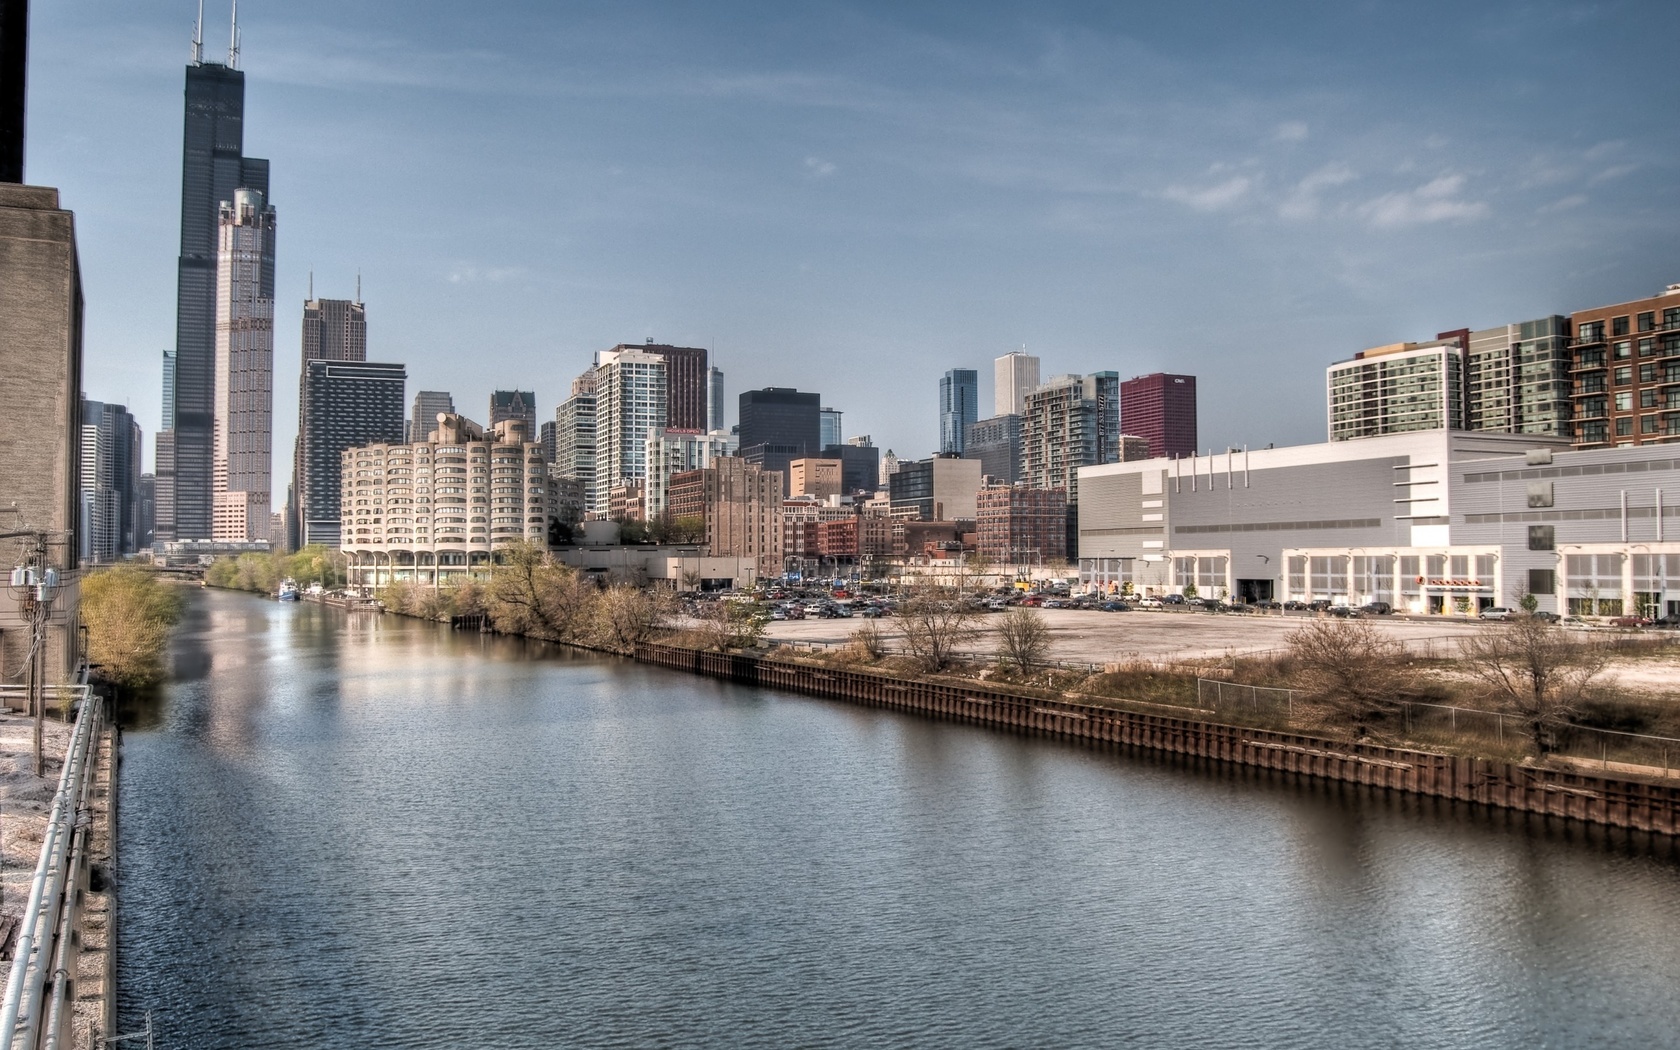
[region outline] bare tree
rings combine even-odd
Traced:
[[[756,603],[729,601],[710,603],[698,616],[698,632],[708,648],[720,651],[747,648],[755,645],[763,637],[768,621],[768,613]]]
[[[540,545],[520,541],[499,549],[495,568],[487,589],[486,606],[496,630],[505,633],[554,640],[568,640],[578,633],[594,595],[592,588],[582,582],[574,571],[556,563]]]
[[[900,606],[898,616],[907,649],[925,671],[939,671],[948,668],[954,661],[959,646],[973,639],[976,634],[977,613],[963,601],[959,593],[952,588],[929,585],[918,589]]]
[[[1367,735],[1372,727],[1395,715],[1398,703],[1410,689],[1412,675],[1406,664],[1403,648],[1367,621],[1342,619],[1312,620],[1288,637],[1289,651],[1303,687],[1326,721],[1338,728],[1350,728],[1356,739]]]
[[[1000,660],[1024,673],[1030,672],[1035,665],[1043,663],[1049,652],[1050,646],[1049,628],[1044,617],[1034,609],[1020,606],[1011,609],[1004,615],[998,628],[998,653]]]
[[[868,620],[850,634],[850,648],[860,657],[872,662],[879,659],[886,653],[887,639],[885,634],[874,620]]]
[[[670,613],[674,598],[670,592],[655,592],[620,584],[599,592],[592,603],[594,637],[598,645],[627,655],[652,636]]]
[[[1591,688],[1596,684],[1608,664],[1608,649],[1594,642],[1575,640],[1564,630],[1540,618],[1525,614],[1460,642],[1464,668],[1486,688],[1488,698],[1517,717],[1541,755],[1553,749],[1557,733],[1568,726]]]

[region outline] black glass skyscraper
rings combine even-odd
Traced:
[[[178,260],[177,330],[172,419],[164,419],[160,442],[156,538],[160,541],[210,538],[213,512],[212,481],[218,208],[241,187],[258,191],[268,200],[269,161],[243,156],[244,75],[236,66],[237,53],[230,53],[228,65],[197,59],[186,68],[180,254]],[[263,259],[260,298],[274,298],[274,245],[269,237]],[[170,464],[160,452],[166,443],[173,452]]]

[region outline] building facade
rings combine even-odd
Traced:
[[[789,497],[814,497],[820,499],[842,495],[843,463],[838,459],[807,457],[795,460],[790,464]]]
[[[766,471],[737,457],[722,457],[706,468],[673,475],[667,500],[672,518],[697,517],[705,521],[706,549],[709,557],[752,558],[760,578],[780,574],[783,561],[783,480],[778,472]]]
[[[997,485],[981,489],[977,495],[976,528],[978,552],[999,565],[1022,566],[1061,565],[1066,559],[1067,500],[1063,489],[1035,489],[1024,486]]]
[[[763,389],[744,391],[739,398],[739,447],[741,457],[763,469],[786,478],[788,466],[794,459],[817,454],[821,448],[821,394],[801,392],[795,389],[769,387]]]
[[[1335,441],[1437,429],[1466,430],[1465,389],[1465,355],[1461,338],[1455,336],[1422,343],[1398,343],[1362,351],[1351,360],[1330,365],[1326,371],[1329,440]]]
[[[994,360],[994,417],[1019,416],[1024,412],[1026,395],[1040,385],[1040,361],[1038,357],[1026,354],[1024,350],[1007,354]]]
[[[940,380],[939,406],[940,452],[963,455],[966,428],[978,420],[978,375],[974,369],[951,369]]]
[[[1021,481],[1032,488],[1065,488],[1070,506],[1078,502],[1078,471],[1083,467],[1118,461],[1119,455],[1119,432],[1118,376],[1105,371],[1088,376],[1068,375],[1055,377],[1027,395],[1022,425]]]
[[[551,470],[552,476],[577,482],[585,516],[592,509],[595,491],[596,447],[596,402],[594,374],[591,370],[573,382],[571,395],[557,408],[555,424],[555,448]]]
[[[616,486],[645,481],[647,437],[651,430],[664,427],[668,415],[665,358],[634,348],[600,352],[594,371],[595,407],[595,468],[591,482],[592,512],[604,517],[608,514],[611,490]]]
[[[270,540],[272,489],[273,265],[276,212],[256,189],[240,188],[220,211],[217,263],[212,492],[214,513],[211,538],[224,541],[261,541]],[[176,449],[178,473],[182,463],[179,432]]]
[[[1120,417],[1127,433],[1147,439],[1152,457],[1195,455],[1198,438],[1196,376],[1157,373],[1133,378],[1119,384]]]
[[[437,424],[439,415],[451,415],[455,413],[452,395],[444,391],[418,391],[415,395],[411,412],[406,427],[405,438],[407,442],[425,441]]]
[[[108,563],[135,552],[141,543],[140,500],[142,440],[140,427],[124,406],[85,400],[81,404],[81,559],[86,562]]]
[[[981,487],[981,467],[979,461],[949,456],[936,456],[926,460],[901,462],[889,479],[890,505],[895,516],[913,516],[925,521],[970,521],[976,517],[976,499]]]
[[[1658,296],[1576,312],[1573,316],[1574,344],[1573,434],[1576,445],[1586,448],[1680,442],[1680,284],[1673,284]]]
[[[664,519],[668,512],[668,494],[670,479],[677,474],[707,467],[721,457],[736,455],[736,438],[722,430],[704,434],[658,428],[649,431],[646,447],[646,463],[644,493],[646,512],[649,520]]]
[[[843,444],[843,412],[837,409],[825,407],[820,410],[819,417],[819,442],[822,447]]]
[[[827,445],[822,450],[822,458],[841,461],[841,492],[849,497],[878,490],[880,467],[880,450],[872,445],[868,436],[855,437],[846,443]]]
[[[157,532],[161,541],[211,538],[215,506],[215,433],[217,390],[218,263],[221,209],[242,187],[269,200],[269,161],[243,156],[244,73],[236,68],[232,53],[227,64],[204,61],[200,52],[186,70],[183,146],[180,249],[178,270],[176,355],[172,415],[165,417],[158,441],[169,446],[167,456],[160,447],[157,462],[159,496]],[[272,301],[274,296],[274,245],[269,237],[256,279],[257,297]]]
[[[1470,430],[1532,434],[1567,438],[1572,436],[1571,322],[1568,317],[1554,316],[1467,333],[1465,366],[1466,410],[1465,424]]]
[[[1021,455],[1022,451],[1022,416],[1011,414],[978,421],[968,426],[964,444],[964,457],[980,461],[983,475],[989,476],[1004,484],[1012,485],[1022,479]]]
[[[305,360],[300,392],[299,468],[294,490],[298,522],[295,545],[320,544],[335,548],[340,545],[342,480],[340,473],[346,450],[376,444],[396,445],[403,443],[406,372],[404,365],[359,361]]]
[[[493,428],[498,424],[508,420],[517,420],[523,425],[525,440],[536,440],[539,433],[537,423],[537,401],[534,391],[498,390],[492,392],[489,405],[489,427]]]
[[[461,416],[451,415],[440,422],[426,442],[392,444],[378,443],[344,450],[341,460],[342,533],[340,547],[348,558],[351,585],[371,589],[399,580],[436,587],[488,568],[494,548],[518,541],[546,544],[549,519],[555,510],[539,443],[525,440],[516,423],[508,420],[489,432]]]

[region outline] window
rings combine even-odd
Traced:
[[[1613,318],[1612,323],[1612,334],[1617,336],[1629,334],[1629,317],[1625,315],[1617,317]]]
[[[1616,420],[1616,435],[1619,437],[1631,436],[1633,432],[1633,421],[1632,417],[1623,417]]]
[[[1529,569],[1528,574],[1528,593],[1535,595],[1547,595],[1552,594],[1556,591],[1555,570],[1549,569]]]
[[[1580,343],[1586,344],[1600,342],[1604,340],[1604,325],[1602,321],[1582,323],[1578,331],[1578,339]]]
[[[1680,326],[1680,307],[1670,307],[1663,310],[1663,327],[1668,328],[1674,326]]]
[[[1650,408],[1659,407],[1659,390],[1647,388],[1640,391],[1640,408]]]
[[[1659,418],[1656,414],[1640,416],[1640,434],[1655,434],[1659,433]]]
[[[1555,525],[1530,525],[1528,529],[1528,549],[1535,551],[1549,551],[1555,549]]]
[[[1615,394],[1615,408],[1617,412],[1631,411],[1633,406],[1632,396],[1632,391],[1623,391]]]
[[[1550,481],[1527,482],[1527,507],[1532,508],[1545,508],[1554,506],[1554,483]]]
[[[1626,359],[1632,357],[1632,343],[1628,340],[1621,340],[1612,344],[1612,356],[1617,359]]]
[[[1648,357],[1656,355],[1656,345],[1653,338],[1643,338],[1638,341],[1639,346],[1638,355],[1641,357]]]
[[[1632,366],[1617,366],[1614,371],[1614,385],[1627,385],[1631,384],[1633,371]]]
[[[1642,383],[1652,383],[1657,381],[1658,371],[1656,363],[1644,363],[1639,366],[1639,381]]]
[[[1637,316],[1637,328],[1639,332],[1648,332],[1654,330],[1655,326],[1655,315],[1654,311],[1641,312]]]

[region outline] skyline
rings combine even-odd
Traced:
[[[999,7],[905,13],[861,4],[750,19],[754,6],[564,12],[514,5],[487,17],[425,3],[397,27],[368,6],[241,11],[241,66],[247,74],[246,152],[271,158],[279,231],[275,448],[291,447],[303,300],[312,269],[318,298],[351,298],[359,270],[369,308],[369,359],[406,363],[413,389],[450,390],[469,417],[494,388],[535,389],[544,420],[597,350],[643,340],[711,348],[730,390],[792,385],[845,412],[848,430],[916,459],[938,449],[938,377],[954,367],[981,371],[981,401],[991,399],[990,360],[1024,344],[1056,373],[1199,374],[1204,446],[1323,440],[1323,368],[1367,347],[1646,297],[1680,276],[1665,243],[1677,226],[1673,140],[1641,129],[1680,100],[1655,64],[1599,64],[1584,78],[1577,57],[1673,28],[1680,15],[1655,5],[1567,6],[1320,11],[1316,20],[1265,17],[1237,6],[1129,14],[1128,34],[1108,15],[1065,5],[1027,20]],[[159,429],[162,350],[173,346],[181,94],[194,8],[103,3],[77,10],[37,8],[31,35],[27,181],[59,187],[76,217],[88,303],[88,397],[128,404],[150,436]],[[206,11],[206,56],[216,60],[226,12]]]

